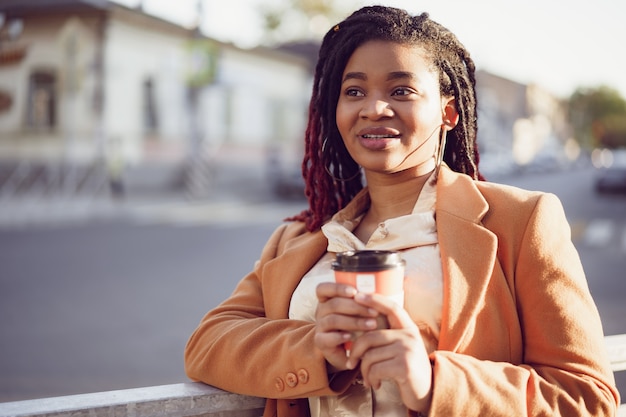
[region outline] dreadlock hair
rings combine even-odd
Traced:
[[[309,117],[305,137],[305,153],[302,165],[302,172],[305,182],[305,194],[309,203],[309,209],[289,219],[304,221],[308,231],[316,231],[329,218],[348,203],[363,187],[359,166],[352,158],[345,147],[336,124],[336,112],[343,72],[350,57],[357,48],[368,41],[378,40],[394,42],[422,47],[432,62],[433,70],[439,73],[440,92],[443,96],[455,98],[460,121],[447,135],[447,144],[443,159],[452,170],[466,174],[477,180],[483,179],[478,169],[479,156],[476,144],[477,120],[475,85],[475,65],[466,49],[450,31],[430,19],[426,12],[414,17],[401,9],[382,6],[369,6],[358,10],[327,32],[320,47],[309,108]]]

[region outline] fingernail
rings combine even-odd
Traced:
[[[375,319],[367,319],[365,322],[365,326],[368,328],[372,328],[372,329],[377,327],[377,323]]]
[[[358,293],[354,287],[346,286],[345,288],[344,286],[345,295],[350,296],[356,296],[354,295]]]

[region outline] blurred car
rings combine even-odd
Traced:
[[[595,179],[595,190],[600,193],[626,193],[626,165],[612,165],[611,167],[599,169]]]
[[[275,195],[280,198],[285,199],[299,199],[304,198],[305,185],[301,168],[302,160],[301,153],[288,147],[278,147],[268,147],[266,154],[266,170],[269,182]]]

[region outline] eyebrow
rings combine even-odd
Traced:
[[[414,73],[406,71],[395,71],[397,72],[392,72],[388,75],[387,80],[407,79],[412,80],[416,78]]]
[[[387,81],[395,80],[400,79],[408,79],[410,80],[415,79],[415,74],[411,72],[405,71],[396,71],[389,73],[387,77]],[[344,77],[342,81],[343,82],[351,79],[355,79],[364,81],[368,80],[366,74],[362,72],[348,72]]]
[[[347,72],[342,81],[343,82],[344,82],[348,80],[353,79],[365,81],[367,79],[367,75],[366,77],[365,73],[359,72],[349,72],[348,74]]]

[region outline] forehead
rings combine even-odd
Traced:
[[[344,70],[344,75],[348,72],[380,72],[409,71],[417,73],[426,71],[433,72],[434,66],[432,60],[428,55],[425,48],[419,45],[406,44],[388,41],[380,41],[369,41],[361,45],[353,52],[348,61]]]

